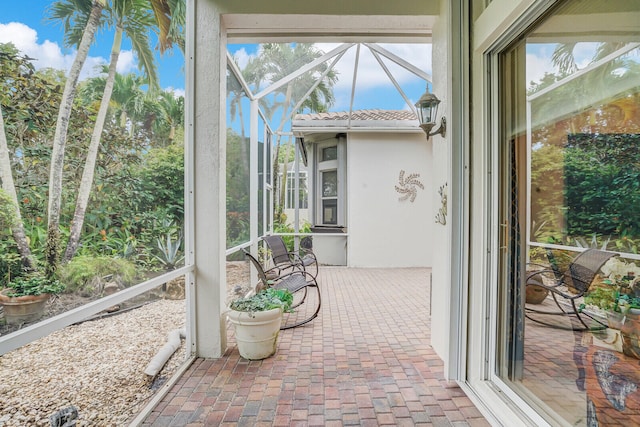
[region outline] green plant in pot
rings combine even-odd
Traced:
[[[231,302],[227,315],[235,330],[235,336],[240,354],[243,358],[250,360],[260,360],[271,356],[276,353],[278,335],[282,321],[283,313],[292,311],[293,295],[287,290],[283,289],[265,288],[248,297],[239,298]]]
[[[39,319],[43,314],[47,302],[52,295],[60,293],[64,290],[64,286],[57,280],[49,279],[39,275],[32,275],[30,276],[13,278],[0,293],[0,303],[3,307],[5,320],[8,324],[18,324],[33,321]]]

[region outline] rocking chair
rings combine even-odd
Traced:
[[[548,311],[536,309],[526,306],[525,311],[526,318],[544,325],[561,329],[567,329],[576,331],[583,330],[601,330],[607,328],[607,325],[580,308],[576,301],[581,299],[588,291],[591,284],[599,270],[609,259],[619,255],[615,253],[594,249],[588,249],[575,257],[564,272],[559,271],[551,259],[552,267],[539,270],[527,272],[526,282],[527,286],[538,286],[548,290],[560,311]],[[539,317],[561,315],[577,319],[581,325],[568,328],[544,320]],[[583,316],[597,323],[596,327],[588,325]]]
[[[309,273],[316,279],[318,272],[318,265],[316,257],[312,250],[311,238],[307,236],[302,239],[301,243],[300,254],[289,252],[282,237],[277,235],[269,235],[262,238],[271,252],[271,256],[274,266],[271,270],[277,269],[279,271],[286,272],[292,269],[300,269]]]
[[[272,278],[268,277],[261,263],[252,255],[248,251],[243,250],[246,256],[251,262],[257,271],[259,279],[264,286],[272,287],[276,289],[288,289],[294,296],[294,303],[292,307],[296,312],[290,316],[297,316],[293,324],[287,323],[286,319],[280,329],[282,330],[296,327],[309,322],[318,316],[321,306],[321,296],[317,281],[314,276],[304,270],[294,269],[286,273],[282,273],[278,277]],[[295,310],[307,300],[309,287],[315,289],[316,293],[315,297],[310,299],[314,305],[310,308]],[[296,319],[300,316],[305,317],[301,320]],[[307,315],[310,311],[312,313]]]

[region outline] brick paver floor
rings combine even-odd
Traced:
[[[385,425],[402,426],[490,426],[459,386],[443,379],[443,363],[430,346],[429,287],[430,269],[366,269],[323,267],[318,278],[322,291],[322,309],[318,318],[306,325],[280,332],[277,354],[262,361],[250,361],[240,358],[231,331],[227,352],[219,360],[197,359],[146,419],[144,426],[339,426],[348,425],[371,426]]]

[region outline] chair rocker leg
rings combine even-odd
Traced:
[[[280,327],[280,330],[284,330],[294,328],[305,324],[311,321],[317,317],[319,313],[321,306],[321,299],[319,287],[316,285],[312,285],[316,290],[318,299],[316,307],[314,313],[309,317],[303,320],[298,322],[291,325],[287,325],[285,324]],[[305,287],[305,298],[307,289]],[[296,304],[299,305],[301,304]]]
[[[587,315],[590,318],[602,326],[588,326],[577,309],[575,313],[567,312],[562,313],[556,312],[548,312],[531,309],[526,309],[525,313],[525,317],[533,322],[556,329],[572,331],[600,331],[608,328],[608,326],[603,324],[599,321]],[[576,326],[566,327],[545,321],[531,316],[526,312],[531,312],[544,315],[565,315],[573,325],[574,322],[570,320],[572,316],[583,325],[580,327],[574,327]]]
[[[308,290],[306,286],[305,288],[302,289],[304,292],[302,297],[300,301],[294,304],[291,308],[294,309],[301,305],[305,302],[307,295]]]

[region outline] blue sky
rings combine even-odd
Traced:
[[[61,26],[46,19],[46,9],[52,4],[52,0],[28,0],[28,8],[24,2],[3,1],[0,23],[0,42],[13,42],[21,51],[29,56],[38,59],[34,63],[37,68],[49,67],[68,70],[73,61],[75,50],[63,46],[63,32]],[[371,108],[408,109],[407,104],[395,88],[373,56],[365,49],[361,49],[357,73],[356,92],[353,109]],[[184,58],[179,49],[157,57],[161,88],[173,90],[178,94],[184,94]],[[351,105],[351,91],[355,60],[355,49],[351,49],[339,62],[336,66],[340,79],[334,90],[336,101],[332,111],[347,111]],[[96,42],[92,45],[89,56],[81,75],[81,79],[96,75],[95,66],[107,63],[113,35],[105,31],[96,35]],[[431,52],[430,45],[412,45],[399,44],[382,46],[430,74],[431,70],[430,62]],[[402,70],[390,61],[384,61],[412,103],[416,101],[424,91],[426,86],[425,82],[412,74]],[[118,66],[118,73],[137,72],[137,61],[130,49],[130,42],[124,39]],[[240,66],[244,66],[251,56],[256,54],[258,45],[232,45],[228,49],[239,58]],[[327,53],[338,44],[317,44],[318,48]]]
[[[2,1],[2,12],[0,16],[0,43],[12,42],[24,53],[38,60],[33,63],[37,68],[48,67],[68,70],[72,63],[76,50],[64,47],[63,42],[63,29],[59,24],[46,19],[46,10],[53,2],[49,0],[6,1]],[[172,89],[180,94],[184,94],[184,57],[177,47],[173,52],[166,53],[162,56],[158,55],[158,65],[161,88],[166,89]],[[81,79],[96,75],[94,69],[96,65],[107,63],[112,43],[112,33],[102,32],[96,35],[96,41],[92,46],[89,53],[89,57],[82,72]],[[131,43],[125,39],[122,46],[122,51],[118,63],[118,73],[136,72],[137,68],[137,63],[131,51]]]
[[[34,63],[37,68],[48,67],[68,70],[73,61],[75,50],[63,46],[63,32],[61,26],[46,19],[46,10],[53,2],[49,0],[5,1],[2,5],[2,13],[0,17],[0,42],[13,42],[24,54],[37,59]],[[408,109],[406,103],[368,49],[361,48],[358,64],[356,87],[353,109],[379,108],[384,109]],[[183,54],[177,48],[170,52],[157,56],[160,81],[162,89],[172,90],[180,95],[184,94],[185,83]],[[351,95],[356,51],[353,47],[336,65],[339,81],[334,89],[336,101],[331,111],[348,111],[351,106]],[[527,45],[527,82],[539,80],[545,72],[554,70],[550,57],[554,44]],[[423,44],[384,44],[384,48],[431,74],[431,46]],[[113,35],[108,32],[102,32],[97,35],[82,73],[81,79],[96,75],[95,66],[107,63]],[[425,90],[426,85],[424,81],[393,63],[385,60],[385,65],[389,68],[411,103],[415,102]],[[130,49],[130,42],[124,39],[117,72],[124,73],[137,72],[137,61]],[[258,45],[229,45],[229,50],[238,58],[240,67],[244,66],[252,55],[256,55]],[[578,63],[587,63],[594,49],[593,44],[584,43],[575,50]],[[327,53],[338,44],[317,43],[317,48]]]

